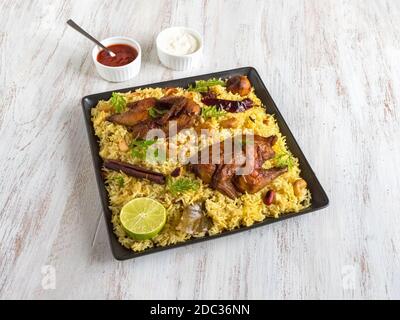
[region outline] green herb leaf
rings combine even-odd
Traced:
[[[117,182],[119,187],[122,188],[124,185],[124,178],[123,176],[120,176],[116,177]]]
[[[144,160],[146,156],[148,148],[155,143],[156,143],[157,140],[151,140],[135,139],[137,140],[133,140],[130,145],[132,157],[137,158]]]
[[[149,115],[153,118],[157,118],[161,116],[167,112],[167,110],[161,110],[157,109],[154,107],[153,107],[148,110]]]
[[[124,177],[121,175],[117,175],[119,176],[115,176],[111,178],[110,179],[108,182],[109,184],[114,181],[115,181],[120,188],[124,186]]]
[[[273,161],[276,167],[288,167],[288,169],[290,169],[295,165],[293,157],[290,154],[286,153],[282,153],[277,155],[276,155]]]
[[[224,80],[213,78],[212,79],[206,80],[201,80],[195,81],[195,85],[194,86],[192,85],[189,86],[188,91],[203,92],[207,92],[209,89],[209,87],[217,85],[225,86],[226,84]]]
[[[176,194],[191,190],[195,191],[198,190],[198,189],[200,185],[198,181],[187,178],[177,178],[179,179],[168,178],[167,181],[167,190],[173,194],[174,195],[178,195]]]
[[[213,117],[218,118],[221,116],[225,115],[227,112],[223,110],[218,109],[216,106],[203,106],[201,110],[201,115],[204,119],[213,118]]]
[[[125,96],[122,95],[122,94],[115,92],[113,92],[111,97],[110,100],[111,105],[113,106],[116,112],[120,113],[125,109],[127,102]]]

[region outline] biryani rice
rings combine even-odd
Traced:
[[[244,226],[250,226],[267,218],[276,218],[283,214],[297,212],[309,206],[311,201],[311,195],[308,189],[300,199],[294,194],[293,183],[300,178],[300,171],[297,159],[293,157],[294,165],[284,174],[273,180],[266,188],[255,194],[244,194],[240,197],[233,200],[219,192],[210,188],[183,167],[181,176],[196,180],[199,184],[199,189],[195,191],[187,191],[176,195],[166,192],[164,185],[156,184],[147,180],[131,177],[121,172],[106,170],[106,187],[108,191],[114,231],[122,245],[135,251],[142,251],[155,246],[165,246],[185,241],[192,236],[176,229],[184,208],[197,202],[205,202],[205,214],[212,219],[212,226],[208,233],[212,235]],[[208,136],[199,146],[199,150],[205,146],[218,142],[238,134],[242,130],[266,137],[274,134],[279,138],[273,148],[276,153],[290,153],[273,115],[267,114],[269,106],[264,107],[253,90],[247,97],[253,100],[255,106],[244,112],[227,114],[217,119],[213,118],[207,120],[207,126],[220,134]],[[118,144],[123,140],[128,144],[132,141],[133,137],[125,127],[106,121],[107,117],[113,113],[113,108],[109,101],[100,101],[96,107],[92,109],[92,120],[96,134],[99,139],[100,149],[100,155],[102,159],[115,159],[129,163],[141,165],[164,174],[168,175],[177,167],[177,163],[169,159],[162,163],[150,162],[132,157],[130,150],[121,151]],[[138,241],[129,237],[122,228],[119,218],[120,211],[124,204],[137,197],[151,197],[164,205],[167,211],[167,221],[165,227],[156,237],[150,240]],[[159,88],[146,88],[123,94],[129,103],[151,97],[159,98],[172,92],[176,95],[189,97],[203,107],[200,93],[188,91],[182,88],[165,89]],[[228,92],[223,86],[218,85],[211,88],[221,99],[240,100],[244,97]],[[188,137],[187,133],[181,131],[177,136],[176,144],[169,142],[169,147],[180,151]],[[273,189],[276,193],[275,202],[268,206],[264,204],[262,198],[268,189]],[[229,118],[235,118],[237,126],[233,129],[224,129],[220,127],[220,121]],[[157,143],[166,144],[165,139],[159,139]],[[195,236],[204,236],[204,232]],[[266,167],[271,165],[267,160]]]

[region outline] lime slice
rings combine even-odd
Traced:
[[[166,222],[166,210],[162,204],[157,201],[150,198],[143,198],[134,199],[125,204],[122,209],[120,215],[120,220],[124,229],[129,236],[138,240],[143,240],[150,239],[157,235],[163,228]]]

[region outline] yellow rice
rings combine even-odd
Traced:
[[[182,175],[199,181],[200,187],[197,191],[190,191],[174,196],[165,190],[165,186],[156,184],[149,181],[128,176],[121,172],[106,171],[106,186],[108,193],[114,231],[122,245],[135,251],[141,251],[154,246],[166,246],[187,240],[192,236],[175,229],[184,208],[189,205],[198,202],[204,202],[207,216],[211,218],[212,224],[209,234],[216,234],[237,228],[250,226],[267,218],[278,218],[281,214],[297,212],[309,206],[311,201],[311,195],[308,189],[300,199],[294,194],[293,183],[300,178],[300,170],[298,164],[298,160],[294,158],[294,166],[287,172],[274,180],[262,190],[255,194],[245,194],[234,200],[210,188],[184,169]],[[210,144],[223,140],[227,137],[232,137],[240,130],[254,130],[254,134],[266,137],[277,134],[278,140],[273,148],[276,153],[286,152],[290,153],[286,146],[285,139],[281,134],[273,115],[268,114],[253,91],[247,96],[254,101],[254,107],[242,113],[231,113],[218,119],[214,118],[209,120],[209,125],[220,133],[220,137],[212,136],[207,139],[206,144]],[[100,101],[96,107],[92,109],[92,120],[100,145],[100,156],[104,159],[114,159],[144,166],[151,169],[169,175],[178,165],[167,159],[164,163],[149,163],[131,156],[131,151],[122,152],[119,148],[119,143],[123,138],[128,144],[133,139],[126,127],[106,121],[106,117],[114,112],[113,108],[108,101]],[[120,223],[119,216],[122,206],[136,197],[149,197],[155,199],[164,205],[167,210],[167,223],[161,232],[152,240],[138,241],[127,236]],[[154,88],[147,88],[124,94],[129,103],[149,97],[159,98],[171,93],[170,89]],[[222,99],[239,100],[244,98],[229,92],[222,86],[215,86],[211,89]],[[173,95],[181,95],[192,98],[203,107],[200,94],[196,92],[190,92],[181,88],[176,88]],[[238,125],[236,129],[221,129],[218,122],[232,116],[237,119]],[[274,203],[268,206],[263,203],[262,199],[266,191],[272,189],[277,193]],[[179,150],[187,137],[182,132],[177,135],[177,144],[168,146]],[[117,178],[123,176],[124,185],[121,187]],[[162,138],[156,143],[166,143]],[[204,233],[196,236],[205,236]],[[269,166],[268,161],[265,166]],[[205,146],[201,145],[199,149]]]

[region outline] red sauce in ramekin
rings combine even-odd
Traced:
[[[97,56],[97,61],[102,64],[108,66],[113,67],[117,67],[126,65],[130,63],[136,59],[138,54],[137,50],[131,46],[124,44],[115,44],[106,47],[116,54],[116,56],[112,57],[110,55],[107,51],[103,50],[100,51]]]

